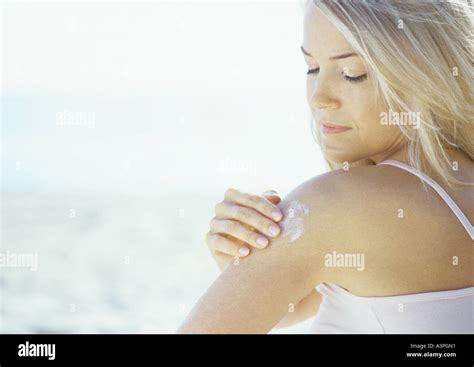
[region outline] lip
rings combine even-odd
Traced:
[[[340,125],[324,122],[321,126],[321,129],[324,134],[335,134],[344,132],[350,130],[352,130],[352,128]]]

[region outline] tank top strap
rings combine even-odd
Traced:
[[[457,217],[460,221],[472,239],[474,240],[474,229],[472,225],[468,219],[459,207],[442,187],[427,175],[420,171],[403,162],[395,160],[386,160],[381,162],[376,165],[382,165],[382,164],[395,166],[407,171],[417,176],[424,181],[434,189],[441,197],[447,204]]]

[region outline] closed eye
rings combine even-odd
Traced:
[[[361,82],[367,79],[367,73],[356,77],[351,77],[347,75],[344,72],[342,73],[345,79],[350,82]],[[320,68],[314,68],[316,69],[311,69],[307,71],[307,74],[319,74]]]
[[[356,77],[352,77],[345,75],[344,76],[345,79],[351,82],[359,82],[363,81],[367,79],[367,74],[364,74]]]

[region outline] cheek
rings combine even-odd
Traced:
[[[387,142],[392,140],[394,137],[399,135],[400,131],[397,126],[389,126],[382,124],[382,113],[386,112],[386,108],[382,103],[375,101],[375,97],[371,90],[365,92],[364,98],[362,99],[361,106],[358,111],[357,119],[360,132],[361,139],[370,146],[376,146],[379,148]]]
[[[383,131],[380,118],[381,114],[384,110],[384,106],[375,101],[374,94],[369,87],[369,85],[366,81],[363,86],[353,86],[345,96],[345,104],[347,108],[347,111],[352,118],[361,141],[369,140]]]
[[[311,96],[314,90],[314,81],[310,81],[307,75],[306,78],[306,99],[308,106],[310,106],[312,109],[313,107],[311,103]]]
[[[364,82],[364,85],[352,85],[348,82],[346,82],[346,88],[344,88],[342,97],[343,101],[342,105],[345,106],[346,114],[349,114],[356,124],[373,126],[379,123],[379,116],[382,111],[381,106],[376,105],[374,102],[374,96],[372,92],[369,88],[367,82]]]

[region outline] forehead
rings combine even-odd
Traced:
[[[313,54],[313,52],[320,54],[333,54],[342,50],[352,50],[352,48],[345,38],[337,29],[323,14],[311,0],[309,0],[305,10],[304,17],[304,37],[303,46],[309,53]]]

